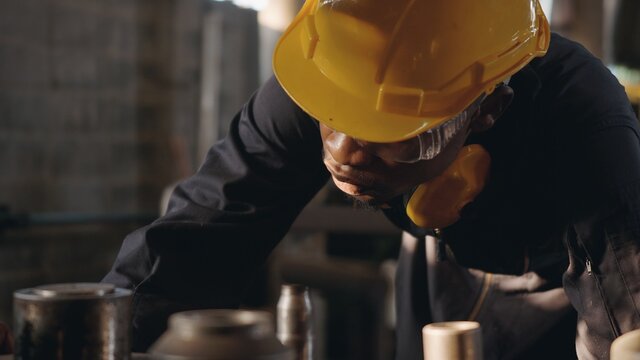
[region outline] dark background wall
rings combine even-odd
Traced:
[[[257,60],[254,55],[243,53],[243,49],[257,49],[256,13],[230,4],[201,0],[21,0],[0,2],[0,321],[11,322],[11,294],[16,289],[55,282],[100,280],[109,268],[125,235],[148,222],[158,214],[161,194],[168,185],[191,174],[200,162],[197,143],[199,127],[202,61],[203,19],[207,13],[220,12],[224,20],[219,30],[224,33],[218,55],[222,58],[220,72],[226,85],[218,95],[225,105],[219,108],[225,118],[230,117],[257,86]],[[234,79],[242,71],[243,77]]]
[[[21,0],[1,2],[0,7],[0,138],[0,202],[8,204],[14,209],[32,212],[53,211],[130,212],[155,209],[158,194],[164,186],[193,167],[193,147],[190,143],[195,130],[193,119],[197,118],[200,56],[199,13],[203,2],[195,0],[172,1],[168,0],[142,1]],[[165,166],[177,162],[179,166]]]

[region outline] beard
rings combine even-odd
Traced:
[[[351,202],[354,209],[363,210],[374,212],[379,210],[386,204],[376,199],[369,199],[367,200],[355,197],[351,195],[347,194],[343,194],[346,199]]]

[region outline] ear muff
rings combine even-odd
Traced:
[[[426,228],[443,228],[453,224],[460,218],[460,213],[463,207],[474,199],[483,189],[487,180],[491,162],[489,153],[480,145],[475,144],[463,147],[457,157],[441,175],[419,186],[409,200],[406,211],[408,216],[416,225]]]

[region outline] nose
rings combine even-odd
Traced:
[[[335,161],[341,164],[356,167],[366,166],[372,162],[374,156],[368,152],[359,144],[357,140],[341,132],[334,131],[326,137],[324,143],[325,152],[329,152]]]

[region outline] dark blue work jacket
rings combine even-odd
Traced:
[[[443,231],[440,245],[448,255],[438,261],[455,261],[458,265],[495,274],[515,275],[536,274],[541,280],[537,290],[563,288],[573,313],[564,313],[525,354],[574,354],[576,327],[581,358],[606,358],[612,339],[640,325],[640,154],[639,127],[623,88],[602,63],[577,44],[553,34],[548,54],[531,62],[509,80],[516,96],[506,112],[488,132],[472,135],[467,142],[483,144],[493,158],[488,184],[476,200],[465,208],[460,221]],[[233,120],[227,138],[213,145],[198,172],[175,188],[167,214],[150,225],[133,232],[125,240],[111,272],[103,280],[134,290],[134,349],[141,352],[164,331],[168,314],[185,309],[237,307],[250,281],[302,209],[330,177],[322,162],[322,145],[317,122],[297,107],[272,78],[255,93]],[[419,240],[417,250],[401,253],[396,287],[397,303],[397,359],[422,359],[420,328],[433,319],[428,291],[424,242]],[[394,223],[422,240],[430,231],[412,225],[404,213],[405,198],[397,198],[385,213]],[[527,321],[515,321],[509,326],[527,328]],[[502,330],[507,348],[509,328]],[[493,349],[495,357],[501,358],[500,350]],[[511,309],[510,317],[517,315],[517,308]]]

